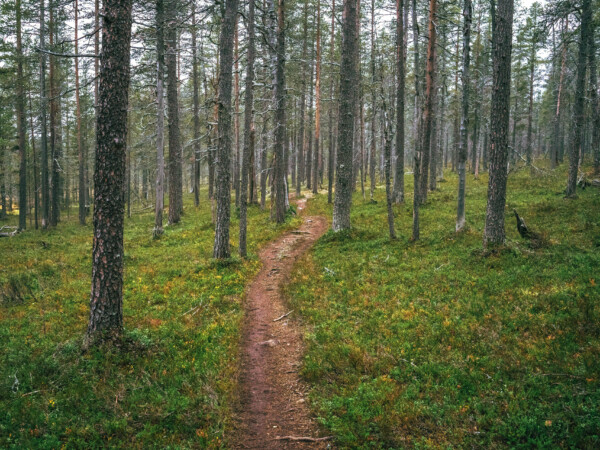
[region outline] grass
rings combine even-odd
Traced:
[[[410,243],[412,221],[412,177],[408,177],[406,204],[394,207],[399,240],[388,240],[384,191],[380,185],[373,204],[354,194],[351,232],[325,235],[298,265],[286,290],[292,309],[301,313],[306,329],[306,353],[301,374],[313,387],[310,397],[313,410],[341,448],[506,448],[557,447],[598,448],[600,444],[600,214],[600,192],[594,188],[579,192],[579,199],[565,200],[563,194],[566,175],[565,169],[533,177],[525,170],[514,173],[509,178],[506,225],[508,244],[503,251],[487,256],[482,253],[482,233],[485,216],[487,177],[467,178],[467,232],[454,233],[457,180],[450,172],[421,210],[421,241]],[[513,207],[524,217],[529,227],[543,233],[549,244],[534,251],[517,234]],[[307,214],[332,215],[324,194],[309,202]]]
[[[249,260],[243,261],[235,257],[227,264],[215,264],[211,258],[214,236],[209,205],[205,202],[196,210],[186,197],[186,209],[181,224],[167,227],[160,240],[152,240],[153,215],[149,210],[126,220],[124,307],[125,336],[120,345],[108,345],[82,354],[81,347],[88,319],[91,270],[91,225],[78,226],[75,211],[55,229],[47,231],[29,231],[0,242],[0,448],[118,447],[216,448],[225,446],[232,426],[232,409],[235,399],[238,347],[243,310],[240,299],[245,285],[260,268],[256,249],[286,229],[297,225],[299,219],[293,219],[283,226],[275,226],[257,206],[249,208]],[[237,216],[233,214],[231,237],[237,243]],[[14,215],[8,223],[16,223]]]

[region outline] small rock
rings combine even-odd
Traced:
[[[262,345],[271,347],[275,347],[278,343],[278,341],[273,339],[269,339],[271,340],[264,341],[259,343],[259,345]]]

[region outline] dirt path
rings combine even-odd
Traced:
[[[328,228],[325,217],[305,217],[302,226],[298,229],[287,233],[266,247],[260,254],[263,267],[248,289],[245,305],[246,315],[242,349],[241,401],[237,417],[238,425],[233,443],[236,448],[269,449],[326,448],[328,441],[307,442],[281,438],[288,437],[299,437],[318,438],[318,426],[311,417],[305,398],[308,389],[299,378],[298,372],[303,352],[303,345],[300,331],[294,319],[295,312],[283,317],[289,310],[280,293],[281,286],[288,280],[294,264]],[[298,201],[298,212],[305,208],[306,199]]]

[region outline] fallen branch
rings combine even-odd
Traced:
[[[18,227],[10,226],[3,226],[1,227],[0,228],[0,237],[12,237],[18,234],[20,232],[19,231]],[[7,229],[14,230],[11,232],[3,232],[1,231]]]
[[[279,437],[279,436],[274,439],[277,440],[285,440],[294,441],[315,442],[319,442],[329,440],[333,438],[333,436],[329,436],[318,438],[307,437],[301,436],[287,436]]]
[[[195,315],[198,311],[201,306],[203,306],[203,302],[201,301],[197,306],[193,307],[189,310],[181,315],[181,317],[182,317],[190,313],[192,313],[192,315]]]
[[[294,311],[292,310],[287,313],[281,316],[276,319],[273,320],[273,322],[276,322],[288,316],[289,315]]]

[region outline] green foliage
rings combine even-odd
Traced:
[[[577,201],[563,199],[565,170],[534,178],[524,169],[509,178],[506,225],[508,240],[506,249],[487,256],[481,251],[488,177],[467,178],[467,232],[454,233],[457,178],[453,175],[430,195],[428,204],[421,209],[422,241],[409,242],[412,221],[411,194],[404,205],[394,206],[399,240],[389,241],[383,188],[378,188],[375,205],[355,195],[352,216],[353,229],[346,233],[327,233],[317,244],[313,253],[299,262],[287,291],[293,309],[301,313],[307,325],[307,349],[302,374],[314,387],[310,399],[315,412],[341,448],[462,447],[562,447],[597,448],[600,444],[600,326],[599,254],[598,249],[600,198],[597,190],[580,191]],[[530,228],[546,236],[549,244],[534,251],[519,237],[511,210],[518,209]],[[325,198],[319,197],[308,204],[308,214],[331,214]]]
[[[30,231],[1,241],[0,293],[19,287],[20,301],[0,301],[0,448],[116,447],[221,447],[231,426],[233,401],[237,375],[237,361],[240,324],[243,314],[240,297],[246,284],[260,267],[255,253],[260,245],[272,239],[284,229],[297,225],[297,219],[281,227],[271,223],[268,212],[250,206],[248,213],[248,236],[250,259],[233,258],[226,263],[217,263],[211,259],[214,235],[211,224],[210,204],[204,202],[197,211],[188,203],[181,224],[165,228],[165,234],[156,240],[152,238],[153,214],[135,215],[126,221],[125,237],[124,334],[120,340],[82,353],[82,342],[88,319],[91,270],[91,226],[82,227],[77,224],[76,210],[56,229],[41,233]],[[237,239],[238,229],[236,220],[232,225],[232,239]]]

